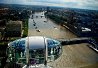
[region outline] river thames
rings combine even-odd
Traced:
[[[87,46],[89,44],[76,44],[72,46],[71,45],[65,46],[62,47],[63,51],[61,56],[56,60],[53,62],[48,63],[48,65],[52,66],[54,68],[98,68],[98,53],[94,51]],[[40,13],[35,13],[33,14],[30,16],[29,21],[28,36],[44,36],[56,39],[66,39],[77,38],[77,36],[75,35],[67,29],[63,27],[58,24],[57,24],[53,21],[47,18],[45,18],[44,13],[45,12],[38,12]],[[32,15],[33,15],[33,19],[32,16]]]

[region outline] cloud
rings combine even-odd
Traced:
[[[40,5],[51,6],[55,6],[68,7],[77,8],[81,8],[94,9],[98,9],[97,6],[98,8],[98,0],[1,0],[0,3],[4,3],[15,4],[20,4],[33,5]]]
[[[64,0],[65,5],[69,5],[67,6],[77,8],[90,9],[97,9],[98,10],[97,6],[98,8],[98,0]],[[69,4],[70,5],[67,4],[68,2]]]

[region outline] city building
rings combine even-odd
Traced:
[[[9,21],[6,25],[5,33],[5,37],[21,37],[22,31],[22,21]]]

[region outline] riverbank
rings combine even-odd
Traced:
[[[63,46],[62,49],[63,51],[61,57],[56,60],[52,62],[48,63],[48,65],[52,66],[54,68],[66,68],[64,67],[69,68],[78,68],[83,67],[81,68],[85,67],[84,68],[90,65],[92,65],[98,62],[98,54],[87,46],[86,45],[88,44],[75,44],[77,45],[69,46],[71,45],[67,46]],[[32,15],[34,15],[33,17],[35,18],[31,19],[31,18],[29,19],[28,36],[44,36],[56,39],[67,39],[76,38],[77,36],[67,29],[59,24],[55,24],[57,23],[48,18],[47,20],[47,16],[45,19],[44,15],[41,19],[42,12],[40,13],[36,13]],[[37,26],[32,25],[34,24],[35,21],[36,25]],[[40,32],[35,31],[37,30],[40,30]],[[37,29],[34,28],[37,27]],[[37,15],[37,19],[36,17]],[[34,19],[34,22],[33,21]],[[45,21],[47,22],[44,22]]]

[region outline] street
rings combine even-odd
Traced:
[[[65,46],[62,47],[63,51],[61,56],[56,60],[53,62],[48,63],[48,65],[52,66],[54,68],[81,68],[79,67],[84,68],[98,68],[98,53],[94,51],[87,46],[85,46],[89,44],[77,44],[72,46],[71,45]],[[76,36],[67,29],[57,24],[51,20],[47,18],[45,18],[44,13],[45,12],[35,12],[37,13],[33,14],[33,18],[32,15],[30,16],[29,21],[28,36],[44,36],[56,39],[68,39],[74,38],[78,37]]]

